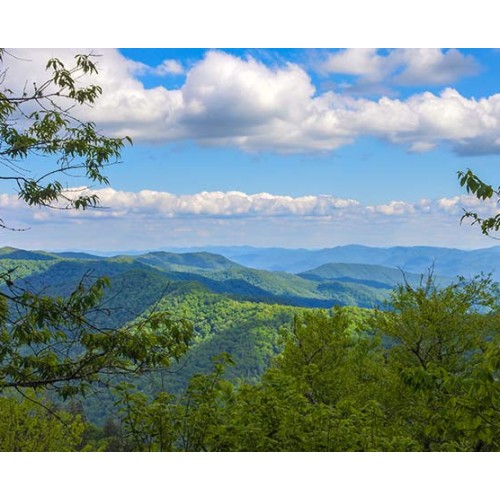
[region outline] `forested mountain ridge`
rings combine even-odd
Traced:
[[[192,377],[209,376],[222,353],[229,355],[232,361],[225,369],[225,378],[235,383],[258,383],[261,377],[269,367],[273,359],[282,351],[285,332],[290,330],[296,317],[307,313],[309,309],[303,307],[238,300],[221,294],[213,293],[196,283],[185,283],[171,289],[155,304],[156,308],[170,313],[173,320],[184,319],[190,321],[194,327],[195,336],[187,354],[172,365],[167,376],[149,374],[136,381],[137,390],[144,394],[154,394],[163,389],[176,396],[186,390]],[[84,403],[87,416],[94,422],[101,424],[113,413],[114,400],[101,393],[98,398],[88,398]],[[372,310],[353,307],[342,307],[343,313],[348,320],[351,330],[362,329],[364,324],[373,314]],[[331,309],[326,314],[331,317],[338,309]],[[116,307],[116,303],[112,300],[107,304]],[[124,300],[121,293],[120,300]]]
[[[143,320],[154,310],[168,314],[175,324],[185,320],[194,328],[187,352],[172,360],[169,369],[142,373],[128,379],[115,378],[111,392],[103,384],[65,410],[57,408],[57,415],[71,426],[78,439],[66,445],[70,449],[122,451],[258,451],[403,451],[498,450],[498,335],[498,288],[488,281],[434,286],[421,276],[378,265],[329,263],[298,275],[247,268],[215,254],[152,254],[103,258],[3,249],[0,265],[3,272],[12,270],[14,284],[54,295],[69,295],[82,277],[110,276],[110,285],[90,322],[112,329]],[[8,415],[37,415],[33,425],[49,425],[30,407],[3,406]],[[53,421],[49,433],[64,432]],[[53,450],[59,446],[53,442],[42,449]],[[405,282],[409,285],[393,289],[392,284]],[[368,308],[344,307],[350,303]],[[377,308],[388,298],[387,308]],[[310,305],[324,309],[305,309]]]
[[[195,282],[214,293],[224,294],[237,299],[298,306],[327,308],[336,305],[349,305],[369,308],[382,305],[389,295],[390,290],[399,283],[407,282],[416,286],[432,267],[432,263],[419,274],[410,272],[406,269],[372,264],[344,263],[331,262],[315,268],[310,267],[298,274],[246,267],[223,256],[207,252],[177,253],[159,251],[136,255],[121,255],[110,257],[99,257],[84,253],[67,252],[57,253],[21,250],[7,247],[0,250],[0,267],[3,271],[14,269],[14,276],[25,281],[33,289],[45,290],[50,293],[69,293],[82,277],[89,273],[93,276],[107,276],[111,278],[113,291],[117,292],[122,286],[126,286],[128,272],[141,270],[146,273],[149,281],[158,280],[164,288],[174,288],[185,282]],[[441,275],[435,270],[436,282],[444,285],[451,282],[453,275]],[[366,247],[350,246],[359,251],[351,254],[353,259],[360,258],[359,252]],[[488,252],[490,267],[495,265],[495,261]],[[444,268],[452,268],[454,261],[450,261]],[[345,254],[345,248],[335,251]],[[143,308],[150,306],[148,298]],[[414,268],[417,262],[413,259]]]
[[[499,451],[499,434],[498,338],[491,334],[498,331],[498,292],[484,281],[443,288],[426,287],[400,287],[392,299],[393,310],[384,312],[342,307],[324,311],[314,311],[284,306],[237,301],[199,289],[187,293],[176,292],[162,299],[162,306],[180,317],[186,316],[196,324],[197,336],[186,357],[165,378],[153,375],[139,381],[132,394],[126,392],[110,405],[121,420],[121,433],[98,435],[107,448],[151,451]],[[477,311],[478,304],[489,305],[486,315]],[[231,353],[232,361],[217,354]],[[388,335],[389,343],[381,342],[381,335]]]
[[[359,305],[363,307],[372,307],[381,303],[387,297],[387,290],[361,283],[351,283],[333,280],[322,282],[287,273],[253,269],[234,263],[225,257],[204,252],[198,253],[176,254],[164,252],[152,252],[144,255],[132,256],[127,255],[92,259],[86,254],[83,258],[69,257],[43,252],[32,252],[14,249],[5,249],[0,260],[0,269],[6,271],[10,269],[14,270],[14,277],[21,279],[32,289],[43,290],[48,293],[59,294],[69,293],[84,275],[99,276],[108,276],[111,280],[113,290],[117,291],[126,284],[128,272],[140,270],[147,273],[150,279],[155,276],[167,287],[174,288],[185,282],[197,282],[210,291],[241,299],[309,307],[330,307],[334,305]]]
[[[205,270],[224,270],[244,267],[220,255],[206,252],[183,253],[159,252],[150,252],[146,254],[137,256],[133,259],[136,261],[159,268],[158,269],[182,272],[194,269]]]
[[[359,245],[347,245],[314,250],[308,249],[301,249],[242,247],[207,247],[178,249],[173,251],[196,251],[204,250],[220,254],[242,265],[260,269],[284,271],[294,273],[302,273],[324,264],[335,263],[350,263],[380,265],[402,269],[406,272],[425,273],[432,266],[438,275],[453,277],[458,275],[473,276],[481,272],[488,273],[492,272],[495,279],[500,281],[500,246],[473,250],[464,250],[449,248],[422,246],[399,246],[384,248]]]

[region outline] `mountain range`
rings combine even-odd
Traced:
[[[229,377],[257,380],[281,347],[281,331],[290,327],[294,317],[307,308],[330,308],[334,306],[358,306],[348,308],[353,320],[372,314],[370,308],[384,307],[392,289],[399,284],[418,285],[428,274],[428,264],[434,263],[435,281],[442,286],[452,282],[456,274],[467,276],[498,268],[500,254],[498,248],[469,252],[426,247],[381,249],[352,246],[317,251],[274,249],[225,248],[225,255],[201,251],[184,253],[159,251],[133,255],[98,256],[82,252],[53,252],[24,250],[7,247],[0,249],[0,275],[10,271],[16,285],[34,292],[56,295],[66,295],[72,292],[84,276],[91,280],[99,276],[109,276],[111,285],[103,297],[102,306],[90,320],[104,327],[116,328],[144,314],[153,307],[170,312],[174,318],[186,318],[192,322],[196,334],[188,356],[180,360],[169,377],[168,387],[175,392],[182,390],[192,374],[210,372],[214,357],[222,352],[228,352],[237,364],[229,370]],[[106,418],[102,402],[91,398],[84,404],[95,422]],[[251,261],[269,269],[256,269],[243,264]],[[296,274],[280,270],[268,270],[274,267],[296,270]],[[436,271],[447,270],[448,275]],[[111,408],[114,401],[108,397]]]
[[[135,255],[98,256],[82,252],[60,252],[32,251],[6,247],[0,249],[0,270],[15,269],[15,277],[36,290],[44,290],[50,293],[69,293],[85,274],[110,277],[115,291],[127,286],[128,281],[136,283],[136,301],[148,308],[153,298],[152,289],[174,289],[192,282],[213,293],[222,294],[238,300],[246,300],[305,307],[331,307],[335,305],[347,305],[371,308],[382,304],[394,286],[404,282],[415,285],[432,269],[438,283],[447,284],[459,275],[469,278],[482,272],[491,273],[496,280],[500,279],[500,247],[469,251],[429,247],[408,247],[378,248],[349,245],[341,247],[320,250],[238,247],[215,248],[220,254],[203,251],[185,253],[158,251]],[[139,275],[145,280],[143,285],[137,280]]]
[[[404,247],[400,246],[384,248],[359,245],[347,245],[314,250],[308,249],[261,248],[247,246],[209,247],[168,249],[172,251],[183,252],[206,251],[222,255],[242,265],[259,269],[274,271],[283,271],[291,273],[303,273],[312,268],[331,263],[370,264],[399,268],[406,272],[417,273],[425,273],[432,267],[437,275],[453,277],[460,275],[471,277],[480,273],[492,273],[495,280],[500,281],[500,246],[473,250],[465,250],[450,248],[423,246]]]

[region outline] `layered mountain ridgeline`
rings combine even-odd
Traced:
[[[259,373],[276,347],[278,328],[293,317],[295,307],[310,307],[329,308],[336,306],[381,307],[396,284],[405,282],[415,287],[421,282],[423,276],[384,266],[367,264],[331,263],[307,270],[298,275],[247,268],[222,256],[205,252],[188,253],[154,252],[136,256],[125,255],[104,258],[77,252],[54,253],[4,248],[0,250],[0,272],[11,270],[16,285],[36,292],[54,295],[66,295],[72,292],[85,275],[91,280],[100,276],[109,276],[111,285],[92,321],[102,326],[115,328],[135,319],[153,306],[170,309],[175,314],[193,321],[201,347],[194,347],[190,354],[194,374],[201,366],[208,365],[211,356],[227,350],[239,359],[237,374],[250,378]],[[438,277],[438,282],[448,284],[450,279]],[[268,354],[263,357],[256,352],[261,348]],[[259,332],[254,339],[252,332]]]
[[[420,284],[423,275],[381,265],[349,263],[328,263],[315,268],[311,266],[297,275],[291,273],[248,268],[225,257],[207,252],[184,253],[162,252],[152,252],[140,255],[124,255],[105,258],[79,252],[52,253],[41,251],[29,251],[7,247],[0,250],[0,272],[12,271],[12,276],[17,279],[16,284],[34,291],[55,295],[71,293],[84,275],[92,279],[99,276],[109,276],[111,284],[104,301],[106,312],[99,320],[106,326],[117,327],[137,317],[165,295],[194,283],[215,294],[221,294],[232,299],[304,307],[329,308],[335,306],[357,306],[367,308],[383,306],[395,285],[406,282],[413,286]],[[364,250],[368,256],[374,252],[382,255],[385,250],[351,246],[328,250],[334,254],[353,259],[360,259]],[[450,251],[452,260],[441,263],[441,267],[450,268],[458,266],[455,256],[463,251]],[[489,256],[488,267],[495,267],[497,248],[482,251]],[[444,285],[450,283],[450,278],[437,276],[437,282]],[[290,255],[303,250],[276,250],[271,251]],[[417,249],[399,249],[410,256],[421,249]],[[396,249],[388,249],[395,259]],[[348,248],[359,251],[346,254]],[[312,252],[314,262],[318,253]],[[464,275],[471,274],[462,269]],[[420,265],[424,267],[425,258]],[[434,249],[439,253],[442,249]]]
[[[380,265],[395,268],[400,268],[406,272],[413,273],[426,273],[432,266],[437,275],[453,277],[460,275],[469,277],[482,273],[492,273],[495,280],[500,282],[500,246],[475,250],[464,250],[424,246],[379,248],[359,245],[347,245],[316,250],[300,249],[266,248],[258,248],[246,246],[238,247],[202,247],[205,250],[223,255],[240,264],[254,268],[295,273],[302,273],[310,269],[329,263],[351,263]],[[187,248],[178,251],[198,251],[201,249]]]
[[[147,313],[154,307],[158,310],[169,310],[175,318],[186,318],[193,323],[196,335],[188,354],[172,371],[168,378],[168,388],[175,392],[184,389],[190,377],[197,373],[208,373],[213,366],[212,358],[223,352],[230,353],[236,365],[228,370],[228,376],[235,379],[256,380],[268,366],[270,360],[280,349],[280,328],[289,326],[294,316],[306,307],[359,306],[369,308],[381,305],[391,291],[386,277],[391,270],[375,268],[370,276],[369,265],[361,271],[358,266],[330,265],[330,277],[321,270],[312,270],[304,276],[246,268],[222,256],[203,252],[183,254],[156,252],[136,256],[94,257],[90,254],[34,252],[7,248],[0,251],[0,272],[11,271],[15,286],[39,293],[54,295],[70,295],[84,277],[88,278],[87,284],[99,276],[110,277],[110,284],[99,307],[90,318],[91,323],[101,327],[117,328]],[[91,397],[85,404],[89,415],[98,420],[107,415]],[[160,382],[156,376],[140,382],[146,392],[154,391]],[[351,314],[355,316],[364,314],[353,307]],[[392,271],[402,279],[403,275],[397,270]]]
[[[177,317],[183,317],[192,321],[195,327],[196,339],[181,375],[169,377],[174,387],[183,387],[189,376],[211,366],[211,357],[222,352],[229,352],[238,362],[231,373],[236,377],[255,378],[260,374],[278,348],[278,329],[289,323],[300,308],[310,307],[329,308],[336,306],[381,307],[395,285],[405,282],[415,286],[422,280],[421,275],[403,272],[398,269],[375,265],[331,263],[307,271],[298,275],[247,268],[220,255],[202,252],[180,254],[169,252],[152,252],[136,256],[125,255],[104,258],[77,252],[53,253],[5,248],[0,250],[0,272],[11,270],[16,286],[51,295],[69,295],[86,276],[89,282],[100,276],[108,276],[111,283],[100,306],[91,319],[93,323],[104,327],[117,328],[135,319],[154,307],[170,310]]]
[[[128,375],[104,372],[98,382],[65,406],[59,397],[42,401],[80,429],[78,449],[119,451],[160,450],[264,450],[313,451],[498,450],[498,393],[496,389],[498,345],[492,332],[498,332],[498,292],[487,284],[465,283],[461,286],[413,289],[426,277],[378,265],[332,263],[310,268],[299,275],[247,268],[221,256],[203,252],[184,254],[157,252],[142,255],[101,258],[72,253],[60,254],[4,249],[0,254],[0,267],[15,281],[13,285],[51,294],[69,294],[83,277],[110,276],[111,285],[90,322],[115,327],[148,317],[153,310],[168,312],[173,319],[188,320],[195,330],[187,351],[172,357],[170,365]],[[395,284],[404,282],[412,287],[400,287],[387,311],[344,306],[349,303],[379,305]],[[344,305],[324,311],[305,309],[305,305]],[[31,421],[47,423],[29,407],[25,412]],[[13,404],[3,422],[6,429],[10,427]],[[493,422],[485,432],[483,421]]]
[[[325,283],[332,281],[362,285],[373,288],[387,289],[392,290],[397,284],[406,283],[412,286],[418,286],[427,275],[405,272],[400,269],[396,269],[384,266],[367,264],[356,264],[332,263],[330,264],[325,264],[314,269],[298,274],[301,277],[310,280]],[[449,284],[452,280],[445,277],[436,277],[436,281],[440,284],[444,285]]]
[[[425,278],[430,257],[430,249],[425,247],[384,249],[350,246],[311,253],[311,263],[328,253],[355,260],[377,255],[379,260],[395,260],[392,267],[373,264],[345,263],[331,262],[318,267],[310,266],[299,274],[248,268],[221,255],[204,252],[187,253],[153,252],[140,255],[124,255],[105,258],[78,252],[53,253],[41,251],[27,251],[7,247],[0,250],[0,273],[10,271],[19,286],[54,295],[71,293],[83,277],[108,276],[112,282],[105,301],[112,312],[102,319],[107,326],[118,326],[139,315],[164,295],[195,282],[208,291],[235,299],[303,307],[329,308],[337,305],[370,308],[382,306],[396,285],[403,282],[415,286]],[[460,269],[462,275],[469,276],[496,267],[499,251],[497,247],[488,250],[469,252],[454,250],[434,249],[442,258],[435,261],[435,267]],[[422,275],[394,267],[396,262],[402,261],[402,255],[406,255],[405,267],[421,267]],[[262,254],[282,252],[284,256],[310,251],[271,249],[262,249]],[[442,276],[434,269],[436,283],[443,285],[449,284],[455,275]],[[466,271],[464,262],[475,259],[474,270]],[[421,258],[414,257],[421,252]],[[283,266],[287,259],[283,257]]]
[[[139,306],[132,308],[134,314],[139,314],[161,296],[161,291],[173,290],[184,284],[192,282],[197,283],[213,293],[222,294],[236,299],[297,306],[327,308],[336,305],[350,305],[370,308],[381,304],[388,296],[390,289],[379,268],[373,269],[373,276],[360,281],[357,266],[343,265],[335,277],[319,279],[312,271],[301,276],[283,272],[273,272],[248,268],[234,262],[222,256],[203,252],[182,254],[156,252],[135,256],[119,256],[103,258],[71,253],[60,254],[9,249],[4,249],[0,256],[0,271],[11,270],[19,285],[51,294],[66,294],[71,292],[83,276],[109,276],[112,285],[110,294],[116,293],[124,300],[123,289],[135,290],[131,303]],[[400,278],[399,282],[403,281],[404,275],[397,270],[393,270]],[[371,272],[367,267],[364,271],[367,277]]]

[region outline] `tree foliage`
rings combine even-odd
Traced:
[[[211,451],[500,451],[500,351],[499,344],[500,316],[498,287],[487,278],[479,278],[469,282],[461,281],[444,288],[435,287],[432,279],[418,287],[402,286],[394,291],[390,309],[358,322],[339,308],[329,314],[320,311],[301,313],[284,336],[284,348],[258,383],[229,384],[222,374],[228,359],[218,361],[211,374],[193,376],[185,393],[177,397],[164,392],[150,398],[143,394],[134,394],[118,401],[126,434],[135,450]]]
[[[57,408],[49,402],[41,400],[31,391],[23,398],[0,396],[0,451],[5,452],[57,452],[74,451],[78,449],[82,442],[85,425],[80,416],[71,413]]]
[[[9,388],[53,389],[64,398],[80,393],[85,393],[91,383],[101,380],[103,375],[110,376],[119,374],[140,373],[153,368],[168,366],[172,359],[179,359],[185,352],[192,335],[192,324],[182,319],[173,320],[167,312],[152,312],[140,320],[130,323],[119,329],[103,328],[88,319],[98,310],[105,313],[99,306],[104,288],[109,281],[105,278],[83,280],[68,297],[53,297],[40,295],[24,290],[17,290],[13,282],[9,288],[10,293],[0,292],[0,391]]]
[[[467,192],[473,194],[480,200],[495,199],[496,197],[497,204],[500,203],[500,186],[495,188],[491,185],[484,182],[475,174],[469,169],[465,172],[458,172],[459,181],[461,186],[466,188]],[[484,218],[480,217],[477,212],[471,211],[465,211],[461,221],[465,219],[472,219],[472,225],[477,224],[479,225],[483,234],[488,235],[499,230],[500,228],[500,213]]]
[[[8,72],[6,61],[12,55],[0,48],[0,180],[13,182],[20,199],[30,206],[42,206],[63,209],[85,209],[98,206],[99,202],[97,195],[68,189],[63,180],[78,175],[93,183],[108,184],[108,179],[103,170],[106,166],[118,162],[124,144],[131,141],[129,137],[117,138],[108,137],[100,133],[95,123],[81,121],[75,115],[75,106],[91,106],[103,92],[100,87],[93,84],[81,85],[80,81],[97,73],[95,58],[90,54],[75,55],[75,63],[68,68],[57,58],[50,59],[45,66],[49,76],[45,81],[27,83],[21,93],[3,86]],[[32,168],[32,163],[40,163],[42,158],[49,158],[51,166],[41,173]],[[0,228],[7,228],[7,222],[0,219]]]

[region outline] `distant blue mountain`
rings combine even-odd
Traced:
[[[297,275],[303,278],[314,281],[322,282],[333,281],[362,284],[373,288],[392,289],[398,284],[407,283],[413,286],[417,285],[424,279],[422,275],[413,273],[405,272],[392,268],[384,266],[367,264],[355,264],[332,263],[326,264]]]
[[[460,275],[469,278],[480,273],[492,273],[495,280],[500,281],[500,246],[474,250],[464,250],[426,246],[377,248],[359,245],[347,245],[317,250],[299,249],[240,247],[203,247],[203,250],[223,255],[235,262],[248,267],[273,271],[283,271],[293,273],[301,273],[324,264],[339,263],[372,264],[395,268],[400,268],[406,272],[417,273],[426,273],[432,266],[437,275],[453,277]],[[176,251],[194,251],[190,249],[176,249]]]

